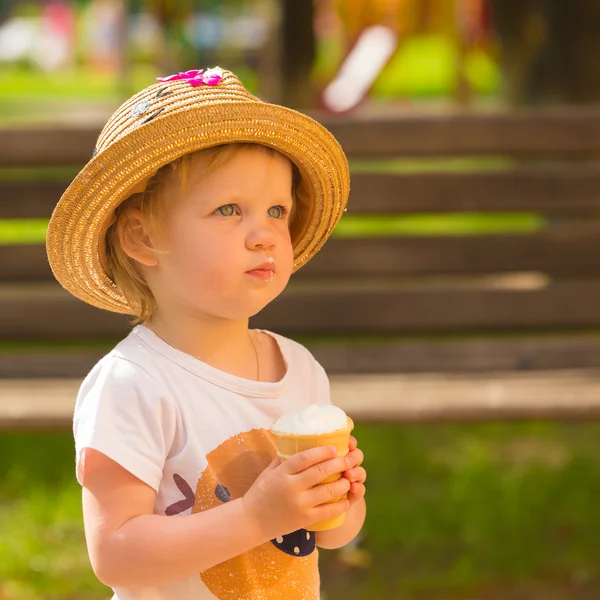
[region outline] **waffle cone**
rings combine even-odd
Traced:
[[[334,430],[330,432],[318,434],[297,434],[281,432],[272,430],[277,442],[277,453],[283,462],[295,454],[315,447],[326,446],[334,446],[337,450],[338,458],[349,454],[349,436],[354,427],[352,419],[347,416],[347,424],[345,428]],[[310,531],[321,531],[336,528],[343,524],[345,519],[345,512],[342,515],[316,523],[306,529]],[[322,483],[327,483],[335,481],[341,477],[341,472],[327,477]],[[347,496],[345,495],[331,501],[335,502]]]

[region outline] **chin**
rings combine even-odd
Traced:
[[[223,318],[231,320],[242,320],[249,319],[253,317],[262,311],[269,303],[262,303],[259,305],[252,305],[240,306],[238,310],[233,309],[227,312],[227,314],[219,315]]]
[[[274,294],[269,294],[268,297],[257,297],[257,295],[249,295],[243,300],[239,300],[234,303],[228,303],[224,302],[218,306],[216,312],[221,318],[233,320],[242,320],[251,318],[258,314],[276,298],[281,292]],[[226,307],[225,311],[222,307]]]

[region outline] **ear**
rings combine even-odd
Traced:
[[[118,230],[119,240],[124,252],[132,259],[148,267],[156,266],[159,262],[157,254],[153,250],[154,246],[150,234],[150,230],[146,216],[139,209],[135,208],[128,211],[123,217],[122,223]]]

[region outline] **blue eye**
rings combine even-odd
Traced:
[[[269,216],[277,219],[283,218],[287,213],[287,208],[281,205],[276,205],[278,206],[274,206],[270,207],[267,213]]]
[[[219,207],[215,212],[227,217],[232,216],[235,214],[235,210],[234,205],[230,204]]]

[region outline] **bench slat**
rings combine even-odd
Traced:
[[[600,370],[568,371],[555,372],[462,374],[446,373],[423,375],[336,376],[332,378],[331,390],[332,402],[342,408],[357,421],[431,422],[518,419],[591,419],[600,417]]]
[[[468,275],[525,271],[539,271],[557,276],[596,275],[600,272],[600,223],[592,222],[552,227],[539,233],[518,235],[375,238],[331,238],[315,258],[293,276],[295,281],[313,278],[392,277],[463,274]],[[0,246],[0,282],[53,281],[43,244],[42,245]]]
[[[0,246],[0,282],[34,282],[55,281],[48,262],[44,245],[34,245]]]
[[[353,173],[351,179],[351,193],[348,205],[348,214],[370,213],[375,214],[472,212],[536,212],[555,215],[600,215],[600,168],[588,166],[559,164],[542,168],[522,167],[499,171],[392,173]]]
[[[398,342],[381,342],[338,344],[308,344],[308,348],[329,374],[374,374],[442,372],[470,373],[500,371],[521,371],[535,370],[600,368],[600,338],[567,335],[517,338],[513,339],[490,338],[447,341],[431,340],[413,340]]]
[[[419,114],[396,115],[380,118],[347,117],[321,120],[335,136],[349,155],[366,157],[403,155],[408,156],[470,155],[560,155],[594,153],[600,152],[600,111],[596,108],[584,109],[574,108],[540,109],[535,108],[508,112],[482,113],[457,112],[433,115]]]
[[[16,167],[63,166],[83,165],[91,158],[101,127],[97,126],[75,126],[49,125],[40,126],[3,128],[0,134],[0,167]]]
[[[353,342],[348,344],[339,342],[313,343],[309,341],[305,344],[329,374],[382,374],[386,373],[449,372],[473,373],[489,371],[516,371],[593,368],[600,369],[600,338],[585,336],[564,335],[560,336],[531,336],[515,339],[463,339],[455,341],[422,340]],[[87,350],[57,351],[53,348],[43,351],[13,354],[0,354],[0,378],[83,378],[111,347],[107,345],[105,350]]]
[[[255,326],[293,334],[331,335],[372,334],[410,334],[492,331],[577,328],[596,327],[600,325],[600,280],[590,281],[558,282],[538,289],[503,289],[502,284],[496,289],[492,286],[479,288],[444,288],[382,289],[330,288],[323,287],[317,291],[296,289],[282,295],[255,317]]]
[[[587,419],[600,417],[600,370],[567,370],[558,372],[456,374],[456,373],[362,376],[351,375],[331,377],[331,395],[333,403],[341,407],[356,421],[432,422],[512,419]],[[80,383],[80,379],[0,380],[0,430],[71,428],[74,403]]]
[[[500,283],[479,288],[445,288],[389,289],[374,287],[362,290],[351,287],[301,289],[297,286],[290,288],[252,320],[253,326],[278,331],[286,335],[379,335],[457,332],[581,329],[600,327],[600,280],[582,281],[555,282],[539,289],[506,289]],[[125,334],[129,317],[98,310],[74,298],[57,286],[50,284],[35,289],[27,286],[0,289],[0,339],[10,340],[95,339],[115,339]]]
[[[538,212],[555,215],[600,215],[600,167],[561,164],[545,168],[517,168],[503,171],[399,173],[353,173],[351,194],[348,206],[349,214],[383,214],[469,212]],[[49,217],[58,200],[68,185],[69,181],[0,181],[0,218],[40,218]]]
[[[49,218],[56,204],[68,186],[69,182],[63,181],[0,181],[0,218],[5,219],[11,218],[32,219]]]
[[[595,276],[600,272],[600,222],[591,222],[570,225],[558,225],[534,234],[508,235],[428,237],[368,238],[330,239],[315,257],[296,274],[298,278],[319,277],[323,278],[360,277],[396,277],[462,274],[469,275],[526,271],[538,271],[558,276],[588,275]]]
[[[334,118],[315,115],[339,140],[346,153],[352,156],[485,155],[576,155],[600,152],[600,111],[596,108],[565,108],[523,109],[518,111],[486,113],[457,112],[432,115],[424,114],[411,114],[377,118],[345,117]],[[0,141],[0,167],[83,164],[89,159],[102,126],[87,126],[19,127],[4,129]]]

